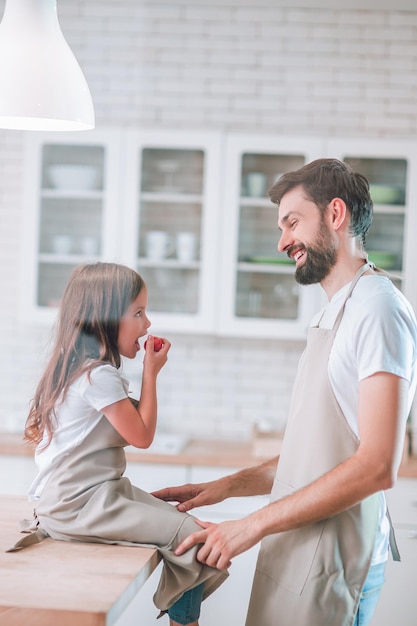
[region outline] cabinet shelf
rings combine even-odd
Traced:
[[[72,189],[65,190],[63,189],[57,190],[53,189],[43,188],[41,191],[42,198],[65,199],[76,199],[101,200],[103,196],[103,191],[99,190],[93,190],[89,191]]]
[[[184,269],[199,270],[201,263],[197,260],[184,262],[178,259],[172,258],[157,260],[150,259],[146,257],[138,257],[137,261],[138,267],[144,267],[166,269]]]
[[[254,263],[242,261],[244,262],[238,262],[237,267],[238,271],[247,272],[261,273],[284,274],[294,274],[295,270],[295,264],[259,263]]]
[[[405,205],[383,205],[374,203],[373,209],[375,214],[393,214],[402,215],[406,213],[408,209]]]
[[[255,208],[258,207],[267,208],[272,210],[276,209],[276,206],[272,204],[269,198],[263,197],[259,197],[241,196],[239,202],[241,207],[251,207]]]
[[[200,204],[201,204],[202,200],[202,196],[199,194],[192,194],[186,193],[174,192],[167,190],[168,191],[148,192],[141,192],[140,197],[141,201],[146,202],[153,202],[157,203],[159,202]]]
[[[38,259],[40,263],[51,264],[64,264],[75,265],[87,263],[91,263],[98,262],[101,258],[97,255],[71,254],[39,253]]]

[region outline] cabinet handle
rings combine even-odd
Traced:
[[[417,530],[412,530],[408,531],[408,538],[413,539],[417,539]]]

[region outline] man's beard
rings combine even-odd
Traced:
[[[316,241],[310,246],[305,246],[306,256],[305,262],[301,267],[296,267],[295,276],[297,282],[302,285],[308,285],[318,283],[326,278],[336,263],[337,257],[337,250],[332,240],[328,229],[322,220]]]

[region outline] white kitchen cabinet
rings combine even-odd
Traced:
[[[295,264],[286,255],[276,251],[280,234],[277,225],[277,209],[267,196],[268,188],[285,172],[297,169],[320,155],[323,149],[321,140],[283,137],[231,135],[226,140],[225,176],[222,229],[222,270],[219,328],[222,335],[245,335],[259,337],[304,338],[310,320],[320,303],[319,288],[315,286],[299,287],[294,278]]]
[[[136,268],[146,281],[149,291],[149,315],[155,328],[171,331],[213,333],[215,329],[216,295],[216,284],[218,277],[218,230],[221,166],[221,135],[214,132],[198,132],[139,131],[128,133],[127,138],[124,184],[124,234],[120,252],[122,260]]]
[[[401,562],[394,562],[390,555],[386,570],[386,582],[382,591],[371,626],[392,626],[396,624],[403,626],[415,626],[417,613],[417,597],[415,591],[415,584],[417,573],[417,479],[400,478],[394,488],[387,493],[388,504],[396,532],[396,536],[401,556]]]
[[[149,287],[148,312],[157,332],[188,332],[227,336],[266,337],[277,339],[304,339],[310,319],[321,305],[323,296],[319,286],[299,286],[294,279],[294,264],[283,254],[278,253],[277,209],[267,197],[267,191],[279,175],[321,156],[334,156],[348,161],[370,180],[375,201],[375,218],[367,242],[370,257],[394,276],[394,280],[417,309],[417,274],[413,272],[415,252],[413,234],[417,229],[417,147],[406,141],[331,139],[194,132],[103,129],[87,133],[29,134],[27,155],[26,214],[22,262],[22,310],[27,321],[27,301],[31,307],[31,320],[51,322],[71,270],[80,263],[98,260],[122,262],[137,269],[144,277]],[[81,166],[78,179],[68,166]],[[61,167],[61,178],[56,179],[56,166]],[[88,173],[96,175],[88,181]]]
[[[0,455],[0,494],[5,495],[27,495],[31,484],[37,475],[37,471],[34,458],[29,456],[7,455]]]
[[[125,474],[134,485],[146,491],[150,492],[172,485],[179,485],[188,482],[188,471],[187,466],[167,463],[162,464],[150,463],[141,463],[128,461]]]
[[[155,327],[162,330],[196,332],[214,332],[216,289],[218,270],[217,221],[219,214],[219,185],[221,169],[221,136],[217,133],[203,133],[128,131],[111,129],[86,133],[47,134],[39,133],[29,135],[27,147],[26,227],[22,273],[22,300],[32,304],[31,320],[51,322],[69,276],[75,266],[85,262],[104,261],[121,262],[138,270],[149,286],[149,315]],[[167,240],[166,252],[154,255],[146,245],[150,234],[156,232]]]
[[[204,602],[203,606],[201,623],[210,626],[217,626],[221,624],[227,624],[231,626],[242,626],[245,622],[260,543],[242,554],[235,557],[229,570],[229,577],[217,591]],[[213,506],[201,507],[194,510],[194,514],[200,519],[217,523],[227,520],[239,519],[268,504],[269,496],[254,496],[252,497],[230,498]],[[193,466],[190,473],[190,483],[198,483],[214,480],[237,471],[229,468]]]
[[[102,260],[111,261],[116,259],[118,252],[118,229],[120,222],[120,132],[109,129],[105,131],[96,130],[86,133],[29,133],[26,154],[26,211],[23,253],[22,280],[22,304],[20,308],[25,320],[50,322],[55,316],[56,309],[70,274],[75,267],[82,263]]]

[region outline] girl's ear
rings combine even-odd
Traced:
[[[329,203],[328,208],[328,213],[330,222],[330,226],[335,230],[339,230],[343,226],[347,226],[347,217],[348,211],[345,202],[340,198],[336,197]]]

